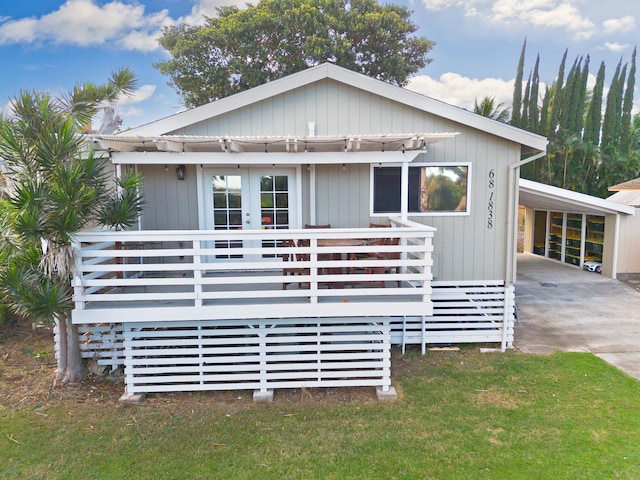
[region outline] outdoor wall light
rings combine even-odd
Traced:
[[[179,180],[183,180],[185,179],[186,169],[185,165],[179,165],[176,167],[176,171],[177,179]]]

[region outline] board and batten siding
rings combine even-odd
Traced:
[[[196,170],[196,165],[186,165],[185,180],[178,180],[176,174],[176,165],[138,165],[138,171],[142,174],[143,182],[143,192],[145,203],[142,215],[142,230],[198,230],[198,216]]]
[[[308,135],[308,122],[315,122],[316,135],[377,134],[431,132],[460,132],[458,136],[429,146],[426,153],[417,157],[416,162],[439,163],[471,163],[471,192],[469,202],[470,216],[410,216],[411,220],[438,228],[434,240],[434,275],[437,280],[497,280],[505,278],[507,241],[509,188],[516,188],[508,182],[509,165],[520,161],[520,145],[484,132],[330,79],[325,79],[220,115],[170,133],[185,135],[229,135],[246,136],[269,135]],[[317,165],[316,170],[316,224],[328,223],[336,227],[364,227],[381,219],[370,216],[370,165]],[[303,223],[308,223],[311,217],[308,208],[309,172],[302,168]],[[176,201],[161,198],[163,172],[155,171],[154,181],[160,181],[161,187],[156,187],[157,200],[165,205]],[[493,191],[492,226],[488,226],[490,196]],[[189,222],[195,221],[194,215],[189,211]],[[493,188],[489,187],[490,174],[493,180]],[[195,196],[195,183],[194,190],[184,194]],[[145,223],[143,228],[151,228],[151,223]]]

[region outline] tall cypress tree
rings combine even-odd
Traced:
[[[548,132],[548,136],[553,136],[556,132],[558,128],[563,100],[563,93],[564,73],[568,49],[566,49],[562,58],[555,83],[555,91],[553,97],[553,103],[551,107],[551,112]]]
[[[538,54],[534,68],[531,84],[529,104],[528,123],[528,130],[536,133],[538,132],[539,116],[538,106],[539,86],[539,54]]]
[[[616,91],[616,97],[615,99],[617,111],[617,115],[615,125],[615,145],[619,152],[620,150],[620,146],[622,130],[622,111],[624,92],[624,85],[626,77],[627,68],[627,64],[625,64],[622,69],[619,79]]]
[[[626,154],[629,152],[629,148],[631,141],[631,113],[633,106],[633,100],[635,84],[636,60],[636,48],[634,48],[632,55],[631,61],[624,98],[624,102],[622,106],[621,124],[620,147],[621,153]]]
[[[528,78],[523,97],[522,108],[522,114],[519,127],[524,129],[528,129],[529,121],[530,96],[531,82],[531,72]]]
[[[541,109],[540,114],[540,118],[538,130],[536,133],[538,133],[545,136],[548,129],[549,117],[549,107],[551,95],[551,91],[548,85],[546,87]]]
[[[619,115],[619,106],[616,101],[617,96],[617,92],[620,82],[621,59],[617,66],[611,82],[610,88],[607,97],[605,111],[602,124],[602,132],[601,145],[602,149],[608,149],[609,147],[616,146],[615,135],[617,119]]]
[[[524,63],[526,48],[526,36],[523,44],[519,61],[517,71],[514,87],[511,122],[512,126],[520,127],[521,125],[522,92],[522,87]]]
[[[584,117],[585,106],[587,87],[587,83],[589,71],[590,57],[587,55],[582,71],[579,77],[579,83],[577,84],[576,105],[574,112],[575,134],[579,136],[583,135]]]
[[[595,146],[599,145],[600,141],[600,134],[602,118],[602,107],[605,71],[605,66],[604,61],[602,61],[599,69],[589,105],[588,111],[585,119],[585,123],[583,139],[585,142]]]
[[[563,95],[559,123],[559,131],[571,135],[576,135],[576,118],[577,111],[580,105],[577,105],[578,93],[582,58],[577,56],[567,77]]]

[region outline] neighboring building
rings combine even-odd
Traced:
[[[619,227],[619,251],[617,265],[617,272],[620,274],[636,274],[640,273],[640,248],[638,248],[638,238],[640,238],[640,215],[626,216],[622,218]],[[632,207],[637,213],[640,208],[640,178],[638,178],[607,188],[611,192],[615,192],[607,199]]]
[[[580,268],[587,268],[612,278],[616,278],[618,273],[627,273],[630,265],[630,257],[634,249],[630,248],[627,225],[635,224],[634,209],[613,196],[608,199],[603,199],[560,188],[523,179],[519,180],[520,204],[525,207],[525,234],[524,251],[547,257]]]
[[[547,139],[328,63],[117,135],[95,135],[95,146],[107,152],[116,169],[133,168],[143,173],[146,204],[139,231],[78,234],[78,267],[73,321],[95,335],[84,347],[86,357],[98,355],[103,363],[125,366],[127,392],[248,388],[264,391],[274,388],[304,386],[377,385],[384,391],[390,388],[389,345],[494,342],[507,349],[513,342],[513,285],[515,276],[519,166],[545,154]],[[108,333],[116,343],[106,347],[100,336]],[[305,224],[332,227],[305,229]]]

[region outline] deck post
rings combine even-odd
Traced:
[[[195,298],[194,303],[196,307],[201,307],[203,304],[202,295],[202,288],[201,249],[201,244],[200,240],[193,240],[192,246],[193,250],[193,258],[194,270],[193,274],[194,278],[194,290]]]
[[[504,308],[503,319],[502,332],[501,351],[505,352],[507,348],[508,329],[512,315],[513,308],[514,302],[514,288],[510,285],[506,285],[504,288]]]

